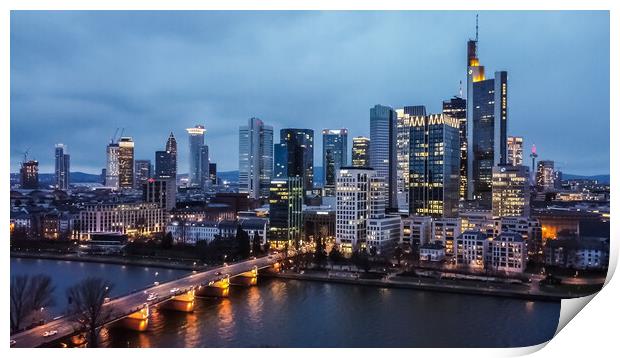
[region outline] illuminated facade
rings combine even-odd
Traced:
[[[117,189],[119,188],[119,147],[117,143],[109,143],[106,149],[107,159],[106,163],[106,167],[105,186],[110,188]]]
[[[314,185],[314,131],[311,129],[285,128],[280,130],[280,143],[285,145],[286,161],[286,177],[300,177],[302,180],[304,196],[309,194],[312,190]]]
[[[369,168],[344,167],[339,170],[337,177],[336,194],[336,242],[344,251],[349,252],[365,244],[367,233],[366,221],[370,216],[371,179],[376,175],[375,171]]]
[[[443,114],[459,120],[460,152],[460,168],[459,191],[459,200],[467,200],[467,147],[467,105],[465,99],[456,96],[451,99],[443,102]]]
[[[555,189],[556,179],[556,173],[554,169],[554,161],[548,160],[541,160],[537,162],[536,179],[536,187],[538,191],[547,191]]]
[[[134,143],[131,137],[121,137],[118,143],[118,184],[119,188],[133,188],[134,172]]]
[[[135,160],[134,169],[134,184],[137,189],[141,189],[143,184],[152,176],[151,169],[151,160]]]
[[[507,165],[518,166],[523,165],[523,137],[509,136],[507,140]]]
[[[302,210],[303,202],[303,186],[301,177],[290,177],[292,178],[277,179],[271,180],[269,200],[269,222],[270,224],[268,236],[269,241],[276,247],[283,247],[286,243],[292,245],[301,241],[302,237],[303,214]]]
[[[69,188],[70,174],[70,156],[66,152],[66,146],[62,144],[57,144],[55,148],[55,176],[56,188],[63,190],[67,190]]]
[[[529,169],[525,166],[519,166],[501,165],[493,168],[492,192],[492,213],[494,217],[530,217],[530,202]]]
[[[512,273],[523,273],[526,267],[527,261],[527,253],[526,244],[523,238],[520,234],[512,232],[504,232],[489,242],[488,255],[488,260],[491,268],[497,271]]]
[[[165,219],[164,210],[155,203],[116,203],[114,204],[94,204],[86,205],[80,213],[80,238],[85,240],[89,239],[91,234],[100,233],[118,233],[139,236],[149,236],[154,233],[159,233],[164,231],[165,227]]]
[[[465,231],[454,240],[454,249],[455,261],[458,266],[460,266],[476,270],[482,270],[485,266],[485,259],[488,253],[489,240],[486,234],[479,231]]]
[[[148,178],[142,185],[142,200],[147,203],[155,203],[167,212],[169,212],[176,207],[176,184],[173,179]]]
[[[172,132],[171,132],[167,141],[165,151],[157,151],[155,155],[155,176],[162,179],[174,179],[176,183],[177,167],[177,143],[175,138]]]
[[[397,142],[396,146],[397,156],[397,198],[399,211],[407,212],[409,209],[409,169],[410,133],[412,125],[412,118],[426,115],[426,110],[424,106],[407,106],[402,109],[396,109],[397,119]]]
[[[347,144],[348,140],[348,129],[339,129],[335,130],[325,129],[322,131],[323,141],[323,153],[322,157],[323,163],[323,183],[326,196],[334,196],[335,194],[336,179],[337,173],[341,167],[348,165],[348,148]]]
[[[202,160],[201,152],[204,145],[204,134],[206,130],[203,125],[197,125],[194,127],[185,129],[188,133],[189,151],[189,185],[195,187],[201,187],[201,158]]]
[[[352,167],[370,167],[370,157],[369,152],[370,148],[370,139],[366,137],[358,136],[360,137],[354,137],[352,141]]]
[[[397,168],[398,164],[397,157],[397,114],[391,107],[379,105],[375,105],[370,111],[370,144],[369,148],[370,158],[370,166],[376,171],[378,176],[385,178],[387,185],[386,205],[389,211],[393,211],[398,209],[397,193]]]
[[[492,170],[494,166],[507,163],[507,120],[508,116],[507,95],[507,71],[495,72],[495,78],[485,79],[485,71],[477,56],[478,39],[476,34],[476,40],[468,40],[467,51],[467,132],[467,171],[468,181],[467,200],[477,200],[482,207],[491,208],[491,198]]]
[[[270,194],[270,184],[273,174],[273,156],[274,152],[273,139],[273,127],[265,125],[263,121],[257,118],[250,118],[247,125],[239,127],[239,192],[248,194],[251,199],[267,199]]]
[[[38,189],[39,185],[38,166],[38,161],[34,160],[29,160],[31,161],[26,161],[22,163],[20,170],[20,185],[22,189]]]
[[[459,120],[439,113],[433,115],[413,117],[411,121],[409,179],[410,187],[409,213],[416,215],[439,217],[456,217],[458,213],[460,165],[459,130]]]

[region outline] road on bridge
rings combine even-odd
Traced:
[[[261,257],[219,267],[206,271],[190,274],[179,279],[152,286],[138,292],[129,294],[112,300],[103,306],[112,310],[112,317],[108,323],[112,322],[139,310],[147,302],[147,298],[151,293],[157,296],[156,300],[147,303],[152,304],[160,303],[167,300],[174,296],[198,286],[222,279],[227,275],[233,277],[252,270],[255,265],[259,269],[271,266],[285,256],[282,254],[275,253],[268,256]],[[14,347],[37,347],[61,337],[65,337],[75,334],[79,327],[72,317],[62,317],[45,324],[16,334],[10,337],[15,341]],[[47,331],[58,331],[55,335],[48,337],[42,335]],[[171,293],[171,289],[177,289],[181,292]]]

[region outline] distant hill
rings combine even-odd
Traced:
[[[605,184],[610,184],[610,175],[608,174],[597,175],[589,176],[570,174],[566,173],[562,173],[562,179],[564,180],[577,179],[587,179],[596,180],[600,183]]]

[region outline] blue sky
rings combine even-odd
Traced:
[[[24,150],[30,148],[30,157],[39,160],[41,172],[53,172],[54,143],[67,143],[72,159],[72,170],[98,173],[105,164],[105,147],[118,126],[136,141],[136,159],[154,159],[154,151],[163,149],[170,130],[175,133],[179,146],[179,170],[186,173],[188,166],[187,136],[184,129],[199,123],[207,127],[206,141],[219,170],[236,170],[238,165],[238,127],[255,115],[276,128],[303,127],[315,129],[315,164],[320,166],[321,128],[349,128],[350,137],[369,134],[369,108],[379,103],[396,107],[424,104],[429,112],[441,112],[441,101],[459,93],[459,80],[465,82],[466,41],[475,35],[475,12],[456,11],[336,12],[204,12],[31,12],[11,12],[11,170],[16,172]],[[488,73],[503,69],[509,72],[509,135],[525,136],[526,152],[535,142],[540,159],[551,159],[566,173],[591,175],[609,173],[609,99],[609,12],[553,11],[524,12],[482,11],[480,15],[479,56]]]

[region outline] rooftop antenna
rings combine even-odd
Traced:
[[[476,14],[476,36],[475,41],[478,42],[478,14]]]

